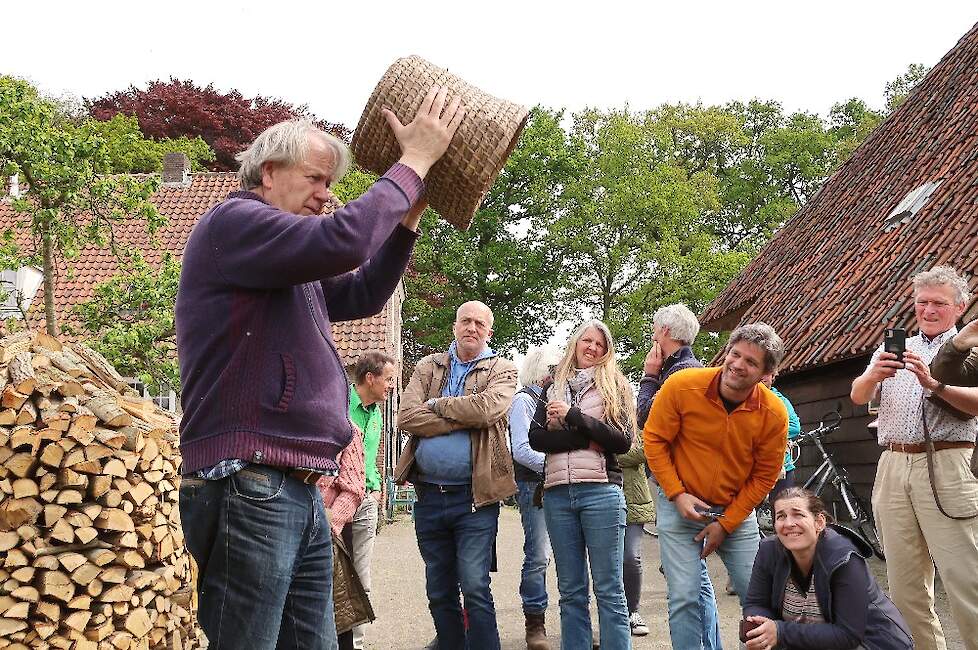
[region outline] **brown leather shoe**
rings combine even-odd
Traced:
[[[546,636],[545,617],[543,613],[537,614],[533,614],[525,613],[526,639],[527,650],[551,650],[551,646]]]

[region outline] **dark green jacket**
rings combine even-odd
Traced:
[[[650,523],[655,517],[655,507],[649,487],[645,469],[647,461],[645,456],[642,435],[636,435],[630,450],[624,454],[616,455],[623,472],[623,488],[626,501],[627,513],[626,524]]]

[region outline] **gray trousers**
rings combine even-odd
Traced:
[[[350,549],[355,570],[369,598],[371,587],[371,563],[378,521],[378,505],[374,497],[368,493],[351,520],[352,534],[352,545]],[[360,650],[364,649],[364,631],[365,625],[358,625],[353,630],[353,643],[355,649]]]

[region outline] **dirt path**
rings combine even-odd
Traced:
[[[366,647],[372,650],[420,650],[435,634],[425,599],[423,567],[411,520],[405,517],[383,528],[377,540],[374,558],[373,602],[378,618],[367,630]],[[518,591],[522,551],[522,532],[518,512],[511,507],[501,510],[499,536],[499,571],[492,574],[492,587],[503,650],[525,650],[522,611]],[[658,541],[646,535],[643,551],[644,581],[640,611],[652,631],[648,637],[633,637],[633,647],[637,650],[670,649],[664,579],[658,571]],[[737,649],[736,628],[740,615],[737,597],[720,594],[719,601],[724,648]],[[547,613],[547,627],[555,649],[559,647],[559,622],[555,573],[552,564],[548,572],[549,607]],[[950,620],[945,597],[940,593],[938,610],[944,622],[949,648],[963,649],[957,630]],[[708,561],[714,581],[722,590],[726,578],[722,563],[714,556]],[[875,563],[874,570],[879,576],[884,573],[881,563]],[[592,619],[596,622],[596,614],[592,604]]]

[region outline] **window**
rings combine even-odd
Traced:
[[[904,198],[888,216],[884,225],[884,230],[888,231],[894,229],[900,224],[909,221],[926,203],[932,194],[943,181],[941,180],[934,182],[927,182],[908,193]]]
[[[131,379],[127,382],[140,396],[150,399],[163,410],[173,413],[177,413],[177,397],[175,391],[166,386],[161,387],[157,392],[152,391],[139,380]]]
[[[23,267],[16,270],[11,269],[0,271],[0,290],[5,294],[5,298],[0,304],[0,318],[21,318],[22,312],[26,312],[30,307],[32,301],[43,279],[42,271],[33,267]]]

